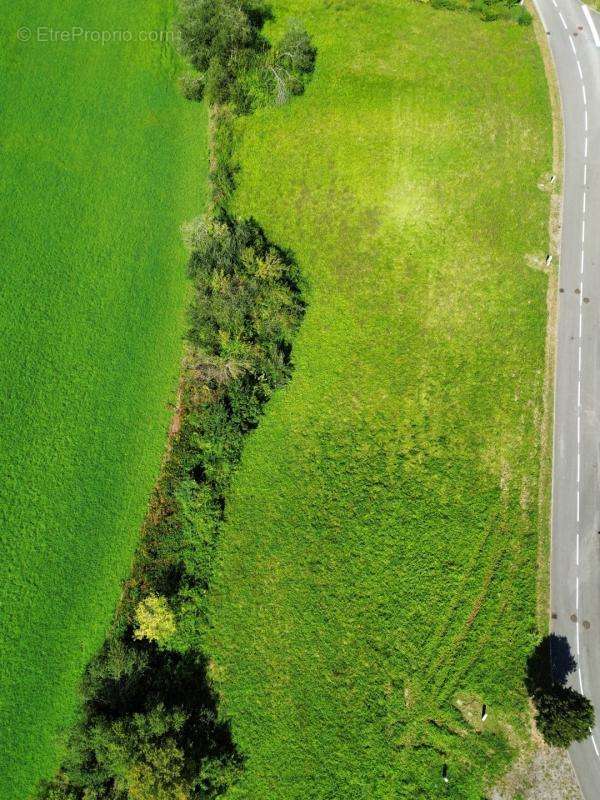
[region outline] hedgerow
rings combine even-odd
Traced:
[[[483,21],[488,22],[499,20],[508,20],[521,25],[530,25],[532,20],[531,15],[519,0],[429,0],[431,6],[438,9],[444,9],[453,11],[458,10],[468,11],[477,14]]]
[[[234,114],[250,109],[247,75],[254,69],[274,70],[291,95],[302,91],[303,77],[313,69],[315,53],[302,29],[295,25],[272,53],[259,31],[268,13],[256,5],[185,0],[180,21],[184,53],[203,74],[188,77],[183,91],[196,100],[202,91],[214,105],[212,109],[211,176],[214,202],[209,212],[183,228],[189,250],[188,273],[194,290],[188,313],[187,352],[182,371],[176,419],[159,479],[151,500],[133,567],[110,631],[101,650],[87,668],[82,685],[82,703],[78,723],[70,734],[67,755],[56,777],[39,788],[38,797],[47,800],[174,800],[218,797],[235,779],[244,763],[233,742],[227,724],[219,718],[217,700],[209,684],[202,645],[213,553],[224,513],[230,480],[239,462],[246,434],[256,427],[269,397],[291,377],[291,344],[304,312],[300,276],[292,256],[269,241],[256,221],[234,219],[225,209],[234,185],[232,125]],[[282,89],[266,82],[264,86],[281,100]]]

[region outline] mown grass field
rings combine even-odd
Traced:
[[[163,31],[173,11],[171,2],[147,0],[133,4],[79,0],[28,3],[18,0],[3,8],[1,62],[2,148],[0,152],[2,239],[1,245],[0,340],[0,511],[1,517],[0,614],[0,798],[24,800],[38,777],[52,774],[76,700],[76,685],[84,666],[101,641],[116,604],[122,579],[127,575],[151,487],[157,475],[170,415],[166,405],[175,396],[186,300],[185,256],[178,226],[203,206],[206,154],[204,109],[182,99],[175,84],[177,66],[170,45],[140,41],[139,31]],[[58,41],[38,40],[37,28],[131,31],[132,41]],[[31,40],[18,41],[17,30],[31,28]]]
[[[537,184],[551,165],[551,116],[542,60],[531,28],[482,23],[474,16],[441,11],[407,0],[334,1],[276,0],[276,26],[293,16],[304,19],[319,49],[316,74],[305,95],[281,108],[263,110],[242,122],[236,213],[256,216],[273,240],[294,251],[308,283],[308,311],[295,344],[293,380],[269,404],[267,415],[249,439],[227,511],[212,593],[209,641],[213,675],[236,742],[247,758],[241,782],[228,796],[254,800],[378,800],[453,797],[480,800],[483,786],[500,772],[529,726],[523,679],[526,656],[534,644],[540,443],[548,275],[534,267],[546,253],[549,201]],[[480,726],[481,702],[488,703],[489,719]],[[442,765],[447,764],[449,784],[442,783]]]

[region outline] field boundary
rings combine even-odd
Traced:
[[[245,763],[221,711],[204,642],[215,549],[221,531],[231,479],[240,462],[247,435],[257,427],[271,397],[289,381],[293,368],[291,356],[294,339],[304,315],[303,280],[292,254],[269,239],[255,220],[233,216],[226,205],[234,188],[231,145],[232,119],[254,110],[244,95],[234,94],[229,81],[219,80],[205,94],[202,73],[187,75],[181,86],[187,101],[205,100],[208,111],[209,200],[202,214],[180,228],[188,251],[188,321],[178,387],[158,478],[152,492],[133,561],[116,610],[100,651],[88,663],[81,687],[79,720],[68,733],[68,755],[53,778],[38,788],[38,800],[89,794],[140,796],[149,789],[153,797],[217,797],[237,781]],[[262,101],[280,104],[303,91],[317,56],[309,36],[296,23],[269,56],[259,35],[264,20],[248,17],[240,21],[252,32],[257,80],[276,75]],[[207,53],[197,44],[195,11],[189,6],[179,21],[183,41],[189,23],[187,57],[196,69]],[[224,62],[238,64],[235,79],[243,89],[249,72],[233,38],[219,62],[225,73]],[[225,85],[233,96],[217,97]],[[211,46],[223,46],[217,36]],[[204,31],[210,41],[211,26]]]
[[[538,555],[536,616],[539,631],[545,634],[549,631],[551,578],[550,570],[552,543],[553,436],[554,430],[558,296],[563,206],[564,148],[564,123],[562,111],[562,101],[552,54],[547,39],[542,17],[534,0],[526,0],[526,4],[532,14],[534,30],[543,60],[551,106],[553,147],[553,172],[556,177],[550,197],[550,211],[548,224],[549,240],[549,251],[556,265],[548,270],[546,350],[543,392],[543,416],[540,428],[540,469],[538,503],[539,514],[538,531]]]

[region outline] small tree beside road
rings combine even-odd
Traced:
[[[571,653],[567,637],[551,634],[540,642],[528,660],[527,667],[526,686],[536,708],[536,724],[545,741],[552,746],[567,748],[574,742],[586,739],[595,723],[595,712],[592,704],[587,697],[567,685],[568,676],[576,670],[576,663]]]
[[[589,699],[572,688],[556,684],[548,691],[540,692],[534,699],[537,711],[536,718],[537,725],[546,742],[554,746],[568,748],[572,742],[586,740],[595,721],[594,709]]]

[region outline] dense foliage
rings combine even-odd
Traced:
[[[555,684],[547,691],[540,691],[535,697],[537,726],[547,742],[552,745],[567,748],[574,742],[583,740],[589,737],[590,731],[595,723],[595,716],[593,707],[589,699],[570,687]]]
[[[229,0],[182,0],[179,28],[181,51],[198,71],[195,75],[185,76],[184,90],[190,99],[200,99],[203,95],[212,104],[230,103],[239,111],[247,112],[257,105],[267,102],[273,97],[278,103],[285,102],[290,95],[302,93],[307,78],[314,69],[316,52],[307,33],[297,21],[293,24],[273,49],[261,32],[264,22],[271,17],[269,8],[260,2]]]

